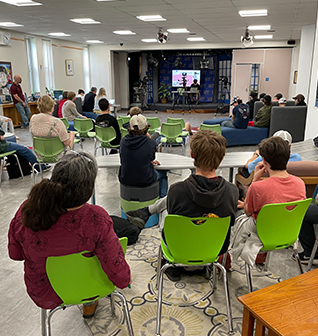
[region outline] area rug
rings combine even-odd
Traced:
[[[193,336],[197,335],[220,336],[228,335],[228,328],[224,290],[223,279],[218,281],[217,289],[213,291],[208,280],[199,275],[183,275],[180,282],[172,282],[164,275],[164,282],[161,336]],[[147,336],[155,334],[157,301],[156,278],[157,255],[160,238],[158,227],[154,227],[143,230],[137,243],[127,248],[126,258],[131,268],[132,276],[131,289],[118,290],[124,294],[127,300],[135,335]],[[116,301],[116,318],[111,318],[110,302],[109,298],[102,298],[94,318],[86,320],[93,335],[126,336],[128,333],[120,301]],[[234,336],[241,335],[243,308],[236,298],[242,295],[248,293],[243,261],[232,263],[231,271],[227,273],[228,277],[234,329]],[[252,271],[253,277],[253,286],[254,290],[274,284],[281,281],[279,277],[271,273],[257,269]]]

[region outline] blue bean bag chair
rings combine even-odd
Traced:
[[[100,114],[96,114],[93,112],[82,112],[82,115],[87,117],[88,118],[96,120],[96,119],[99,115]]]

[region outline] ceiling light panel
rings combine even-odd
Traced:
[[[123,35],[133,35],[137,34],[129,30],[119,30],[117,31],[113,31],[114,34]]]
[[[254,39],[272,39],[273,37],[273,35],[256,35],[255,34]]]
[[[189,33],[189,31],[185,28],[179,28],[177,29],[167,29],[168,32],[173,33]]]
[[[270,30],[271,28],[271,26],[269,25],[257,25],[253,26],[248,26],[248,29],[251,30]]]
[[[241,17],[246,17],[263,16],[267,16],[268,14],[267,10],[265,9],[263,10],[242,10],[238,12]]]
[[[147,22],[156,21],[165,21],[167,20],[160,15],[146,15],[144,16],[136,16],[137,19],[144,21],[149,21]]]
[[[0,26],[5,27],[11,27],[9,28],[14,27],[21,27],[24,25],[13,23],[15,22],[0,22]]]
[[[103,41],[97,40],[88,40],[85,42],[90,43],[97,43],[95,44],[105,43]]]
[[[147,43],[153,43],[157,42],[157,39],[143,39],[140,41]]]
[[[25,6],[38,6],[43,4],[30,0],[0,0],[0,2],[3,2],[8,4],[18,6],[20,7]]]
[[[189,41],[192,42],[203,41],[207,41],[202,37],[190,37],[186,39]]]
[[[63,32],[54,32],[47,34],[51,36],[61,37],[72,36],[69,34],[67,34]]]
[[[95,19],[87,18],[80,18],[78,19],[70,19],[70,21],[81,24],[100,24],[101,22],[93,20]]]

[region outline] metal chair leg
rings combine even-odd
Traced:
[[[161,266],[162,254],[162,250],[160,245],[159,247],[158,255],[157,266],[157,271],[156,286],[157,291],[158,289],[159,281]]]
[[[158,296],[157,311],[156,330],[156,336],[160,336],[161,321],[162,305],[162,301],[163,283],[163,275],[166,269],[173,266],[174,265],[168,264],[166,264],[161,268],[160,273],[159,279]]]
[[[12,154],[15,156],[20,172],[23,179],[24,177],[23,172],[21,166],[17,155],[16,154]]]
[[[213,263],[213,285],[212,289],[215,290],[217,289],[217,269],[215,263]]]
[[[1,186],[2,176],[3,169],[4,163],[4,158],[3,156],[0,160],[1,164],[0,162],[0,184]]]
[[[307,271],[310,271],[313,263],[313,261],[315,257],[318,245],[318,237],[317,235],[314,246],[313,247],[312,251],[308,265]]]
[[[304,273],[301,262],[299,256],[297,249],[294,248],[293,251],[294,254],[300,271],[300,274],[303,274]]]
[[[250,292],[254,291],[252,289],[252,281],[250,269],[249,265],[246,262],[245,264],[245,270],[247,281],[248,288],[249,292]]]
[[[46,317],[46,336],[51,336],[51,326],[50,322],[52,317],[55,312],[61,309],[65,309],[67,307],[63,306],[59,306],[49,311]]]
[[[42,336],[46,336],[46,323],[47,313],[45,309],[41,309],[41,334]]]
[[[113,295],[119,297],[121,300],[123,305],[124,315],[126,320],[128,332],[129,336],[134,336],[134,334],[131,321],[129,312],[126,299],[125,296],[115,290],[112,294]]]
[[[35,169],[35,165],[38,163],[34,163],[32,166],[32,170],[33,180],[33,185],[35,185],[35,176],[36,174]]]
[[[112,318],[115,318],[116,316],[115,306],[115,302],[114,298],[112,294],[111,294],[109,295],[108,295],[110,299],[111,310]]]
[[[265,261],[264,270],[266,272],[268,271],[268,267],[271,254],[272,253],[268,252],[267,253]]]
[[[227,257],[228,252],[227,252],[223,254],[222,257],[222,263],[221,261],[222,266],[224,266],[225,268]],[[219,281],[221,279],[222,275],[221,271],[219,275]]]
[[[220,269],[223,274],[224,280],[224,284],[225,294],[227,306],[228,323],[229,327],[229,334],[233,334],[233,324],[231,308],[229,293],[229,289],[227,279],[227,274],[226,270],[224,266],[218,263],[216,263],[214,264],[221,268]]]

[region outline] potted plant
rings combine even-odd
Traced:
[[[171,95],[170,88],[171,90],[171,86],[162,82],[161,82],[159,87],[158,90],[158,98],[161,99],[161,103],[165,104],[166,102],[167,104],[168,97],[169,99]]]

